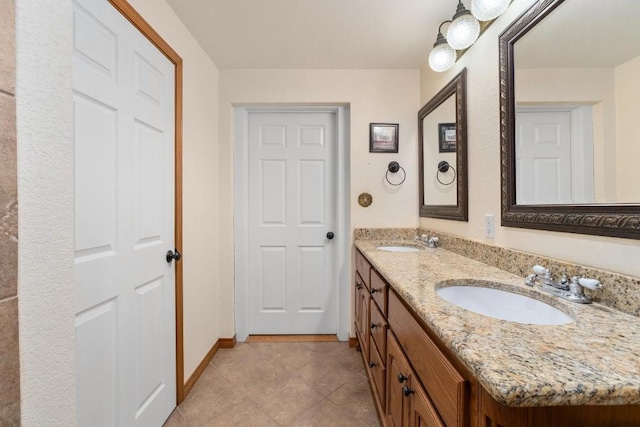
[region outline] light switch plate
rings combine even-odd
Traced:
[[[485,214],[484,221],[485,237],[490,238],[494,238],[495,236],[495,224],[494,215],[489,214]]]

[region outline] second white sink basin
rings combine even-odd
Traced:
[[[416,252],[420,251],[420,249],[415,247],[407,246],[393,245],[389,245],[387,246],[378,246],[377,249],[380,250],[392,252]]]
[[[574,322],[568,315],[554,307],[536,299],[510,292],[491,288],[465,285],[463,286],[449,286],[440,288],[435,291],[440,297],[453,304],[479,314],[503,320],[524,324],[549,325],[560,325]]]

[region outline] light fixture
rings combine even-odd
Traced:
[[[447,43],[454,49],[459,50],[463,50],[471,46],[478,38],[480,30],[480,26],[478,20],[473,16],[469,10],[465,8],[461,0],[459,0],[456,12],[452,18],[452,22],[447,31]]]
[[[448,44],[441,31],[442,24],[449,23],[452,21],[445,21],[440,24],[438,31],[437,39],[429,56],[429,64],[432,69],[437,72],[442,72],[451,68],[454,64],[456,60],[456,51]]]
[[[471,0],[471,13],[480,21],[490,21],[496,18],[506,11],[510,3],[510,0]]]

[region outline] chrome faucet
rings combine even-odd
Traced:
[[[431,237],[425,234],[420,234],[422,235],[417,235],[414,237],[414,241],[418,241],[430,248],[436,248],[439,240],[438,237],[433,236]]]
[[[549,270],[539,265],[532,266],[534,274],[529,275],[525,280],[525,284],[532,287],[540,280],[540,289],[558,297],[577,303],[588,304],[592,302],[589,297],[584,294],[584,287],[589,288],[593,290],[602,288],[602,284],[597,279],[583,278],[579,276],[573,276],[569,281],[565,270],[559,281],[554,281]]]

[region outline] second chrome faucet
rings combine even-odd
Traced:
[[[570,301],[583,304],[588,304],[592,302],[590,298],[584,293],[584,288],[588,288],[593,290],[602,288],[602,284],[596,279],[585,278],[578,276],[573,276],[570,280],[564,271],[559,281],[554,280],[549,270],[539,265],[532,266],[534,273],[526,277],[525,284],[533,287],[537,282],[541,282],[539,288],[551,294]]]

